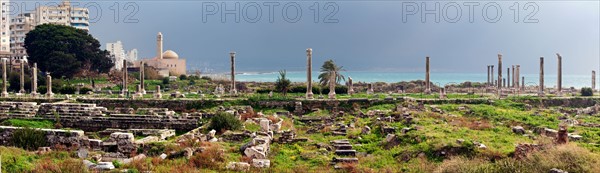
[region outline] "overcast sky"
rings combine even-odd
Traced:
[[[167,1],[71,1],[90,7],[91,17],[94,21],[90,27],[90,33],[103,44],[122,40],[126,50],[137,48],[141,59],[155,57],[156,34],[161,31],[164,36],[164,48],[176,51],[181,58],[187,59],[188,69],[210,69],[219,72],[228,70],[229,52],[236,51],[237,71],[254,72],[275,71],[281,69],[292,71],[304,70],[306,59],[306,48],[313,48],[313,62],[316,66],[331,58],[350,71],[384,71],[417,72],[423,71],[425,56],[431,56],[431,70],[438,72],[455,72],[478,73],[486,71],[486,65],[497,63],[497,53],[504,54],[504,65],[520,64],[524,73],[537,73],[539,57],[546,57],[546,73],[553,73],[556,69],[556,52],[563,56],[564,74],[589,74],[591,70],[599,69],[600,49],[600,5],[598,1],[545,1],[528,3],[519,1],[469,1],[463,2],[435,1],[363,1],[359,0],[343,1],[195,1],[189,0]],[[235,12],[235,3],[239,3],[239,23],[235,19],[235,14],[220,14],[226,9]],[[24,8],[20,1],[14,0],[21,10],[33,9],[33,1],[27,0]],[[438,6],[438,22],[435,17],[436,2]],[[120,15],[114,15],[117,8]]]

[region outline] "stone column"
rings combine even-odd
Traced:
[[[140,63],[140,86],[141,84],[140,93],[142,94],[146,94],[145,85],[145,64],[142,60]]]
[[[511,72],[510,74],[511,70],[509,66],[507,69],[507,72],[506,83],[505,87],[510,88],[511,86],[511,81],[510,83],[511,79]]]
[[[139,83],[136,87],[136,91],[137,90],[135,94],[134,94],[132,98],[134,99],[143,98],[143,94],[141,92],[142,88],[140,84]]]
[[[313,99],[314,93],[313,95],[312,88],[312,50],[313,49],[309,48],[306,50],[307,56],[307,84],[306,99]]]
[[[20,86],[19,95],[22,95],[26,93],[24,86],[25,84],[25,61],[22,59],[21,58],[20,65]]]
[[[47,89],[46,96],[47,98],[51,98],[55,95],[54,94],[52,91],[52,78],[50,74],[50,72],[45,72],[47,73],[46,78],[46,85]]]
[[[351,95],[354,93],[353,85],[353,81],[351,77],[348,77],[348,94]]]
[[[516,65],[516,69],[514,70],[516,70],[515,74],[516,74],[515,78],[515,82],[517,90],[519,87],[520,89],[520,80],[519,82],[520,78],[520,65]]]
[[[154,96],[155,99],[161,99],[162,97],[161,88],[160,90],[160,85],[157,85],[157,87],[156,91],[153,96]]]
[[[490,65],[488,65],[487,68],[487,86],[491,85],[490,84]]]
[[[121,97],[126,97],[127,95],[128,90],[127,85],[128,78],[127,65],[127,61],[125,60],[123,60],[122,77],[122,88]]]
[[[5,58],[2,58],[2,62],[3,74],[3,85],[1,96],[4,97],[8,97],[9,95],[7,91],[7,70],[6,61],[9,59]]]
[[[38,96],[37,89],[37,63],[35,63],[33,64],[32,73],[32,80],[31,95],[32,97],[36,97]]]
[[[329,88],[330,90],[328,96],[329,99],[335,99],[336,97],[335,89],[336,81],[336,72],[332,72],[334,73],[331,73],[329,81]]]
[[[491,86],[494,86],[496,82],[495,83],[494,74],[494,65],[490,65],[491,71],[490,69],[491,73],[491,76],[490,74],[491,80]]]
[[[592,86],[591,84],[592,88],[593,92],[594,91],[596,87],[595,88],[596,84],[596,72],[594,71],[592,71]]]
[[[431,93],[430,78],[430,57],[426,57],[426,75],[425,80],[426,84],[425,93],[427,94]]]
[[[557,55],[558,63],[558,67],[557,84],[557,95],[561,96],[562,94],[562,57],[557,52],[556,56]]]
[[[516,87],[515,80],[516,80],[515,73],[515,65],[512,65],[511,74],[512,72],[511,76],[512,74],[512,78],[511,83],[513,84],[511,84],[513,88]]]
[[[540,74],[539,79],[539,91],[538,95],[540,96],[544,96],[544,58],[542,57],[540,57],[540,67],[539,76]]]
[[[235,94],[237,93],[236,89],[235,78],[235,52],[230,52],[231,68],[231,87],[230,92],[231,94]]]
[[[373,94],[374,92],[373,87],[371,83],[370,83],[368,84],[367,85],[367,94]]]
[[[526,88],[525,83],[525,77],[520,77],[522,78],[521,83],[522,83],[521,88],[522,91],[525,91],[525,86]]]
[[[501,80],[503,79],[502,74],[502,55],[500,54],[498,54],[498,78],[497,76],[498,82],[498,91],[499,93],[502,88]]]
[[[504,87],[508,86],[506,84],[506,78],[503,78],[502,81],[502,86]]]

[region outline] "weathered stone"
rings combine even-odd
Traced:
[[[246,148],[244,152],[244,153],[247,157],[259,159],[267,159],[266,155],[265,153],[260,151],[255,148],[251,147],[252,148]]]
[[[560,169],[554,168],[551,169],[551,171],[550,169],[548,173],[569,173],[566,171],[564,171]]]
[[[523,135],[521,134],[525,134],[525,129],[521,126],[516,126],[512,128],[513,133],[519,134]]]
[[[115,169],[115,167],[112,162],[99,162],[95,167],[95,169],[102,170],[110,170]]]
[[[42,155],[48,153],[52,151],[53,150],[49,148],[51,147],[39,147],[35,153],[39,155]]]
[[[580,135],[573,134],[569,134],[568,136],[570,140],[574,141],[578,141],[582,139],[583,137]]]
[[[371,128],[370,127],[365,125],[362,130],[361,133],[364,135],[372,133],[371,132]]]
[[[229,162],[226,167],[226,169],[236,171],[245,171],[249,170],[250,166],[251,165],[245,162]]]
[[[96,166],[97,165],[92,162],[87,160],[83,160],[83,164],[88,168],[91,168]]]
[[[269,168],[270,166],[270,160],[266,159],[252,159],[252,166],[258,168]]]
[[[80,148],[77,152],[78,157],[82,159],[83,159],[87,158],[89,153],[87,149],[83,148]]]
[[[270,131],[270,120],[264,119],[262,120],[260,120],[261,131],[266,132]]]

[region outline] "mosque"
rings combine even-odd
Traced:
[[[179,55],[175,52],[171,50],[163,51],[163,35],[159,32],[157,36],[157,53],[156,57],[149,59],[143,59],[136,62],[134,66],[139,66],[140,62],[144,62],[148,66],[153,67],[158,70],[159,75],[166,77],[169,76],[178,76],[186,74],[186,59],[180,59]]]

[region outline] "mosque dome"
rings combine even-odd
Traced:
[[[165,51],[162,55],[163,59],[178,59],[179,57],[177,53],[171,50],[169,50]]]

